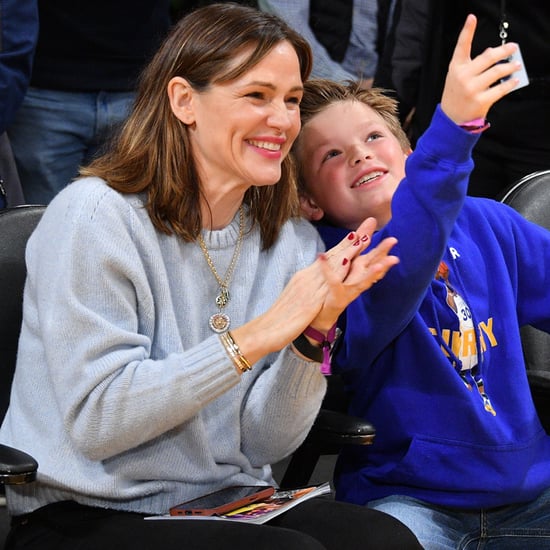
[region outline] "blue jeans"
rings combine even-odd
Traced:
[[[387,513],[397,518],[411,529],[426,550],[505,550],[539,550],[550,549],[550,490],[547,490],[536,500],[526,504],[506,506],[493,509],[482,509],[475,511],[462,511],[451,508],[433,505],[405,496],[393,496],[370,502],[367,506]]]
[[[8,132],[26,202],[30,204],[48,204],[54,196],[77,176],[79,167],[90,161],[115,127],[125,119],[131,107],[135,92],[69,92],[36,88],[30,87],[14,121],[10,126]]]

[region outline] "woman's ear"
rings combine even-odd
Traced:
[[[171,108],[175,116],[185,124],[190,125],[195,122],[195,116],[193,107],[194,91],[193,89],[187,80],[181,77],[174,77],[168,82],[167,91]]]
[[[304,217],[310,221],[318,221],[322,219],[324,215],[324,211],[318,206],[312,198],[307,195],[300,193],[299,198],[300,202],[300,206],[301,212]]]

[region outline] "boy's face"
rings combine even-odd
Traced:
[[[317,208],[317,216],[309,215],[310,219],[320,219],[322,211],[330,222],[354,231],[367,216],[376,217],[379,229],[391,219],[391,199],[398,185],[405,175],[406,154],[381,117],[373,109],[361,102],[352,100],[334,103],[309,120],[302,130],[297,149],[303,170],[303,175],[310,198],[310,204]],[[306,207],[305,212],[311,214]]]

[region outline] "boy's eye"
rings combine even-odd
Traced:
[[[336,150],[330,150],[327,154],[326,153],[322,159],[322,162],[324,162],[330,159],[339,155],[340,153],[340,151]]]
[[[378,132],[374,132],[370,134],[367,137],[366,141],[373,141],[382,137],[384,136],[380,133]]]

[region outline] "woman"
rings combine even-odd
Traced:
[[[41,464],[37,483],[9,490],[9,508],[15,518],[7,548],[179,548],[233,548],[253,543],[258,548],[321,548],[386,547],[379,541],[391,530],[394,548],[417,547],[408,530],[390,517],[321,499],[300,506],[266,526],[257,527],[221,521],[143,521],[143,516],[166,513],[171,506],[230,485],[273,485],[270,465],[292,452],[304,438],[317,413],[326,385],[319,370],[317,341],[301,334],[309,326],[326,335],[345,306],[397,262],[388,253],[395,239],[362,256],[374,226],[370,219],[332,250],[316,259],[320,245],[311,226],[293,217],[297,202],[288,151],[299,130],[299,102],[312,60],[305,41],[275,17],[232,4],[218,4],[193,12],[177,24],[144,73],[135,106],[116,143],[52,201],[28,246],[28,280],[19,355],[10,409],[2,429],[2,438],[31,452]]]

